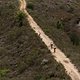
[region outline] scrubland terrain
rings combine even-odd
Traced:
[[[25,14],[19,10],[19,1],[17,0],[1,0],[0,3],[0,80],[71,80],[71,79],[66,73],[64,68],[61,64],[56,62],[50,52],[41,40],[37,35],[30,27],[29,23],[28,22],[25,18]],[[30,9],[30,12],[32,12],[34,11]],[[57,36],[56,39],[57,43],[58,42],[57,40]],[[43,28],[45,31],[44,27],[43,25]],[[54,35],[57,33],[53,32],[55,33]],[[40,0],[36,0],[38,1]],[[47,28],[46,29],[47,31]]]
[[[79,0],[27,0],[27,7],[28,11],[30,14],[34,19],[37,23],[50,38],[53,39],[53,40],[57,46],[59,48],[60,48],[71,61],[73,63],[77,66],[77,67],[80,72],[80,61],[79,63],[80,59],[80,24],[79,26],[80,20],[80,12],[79,14],[80,8],[80,4]]]

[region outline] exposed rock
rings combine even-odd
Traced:
[[[41,63],[42,64],[47,64],[49,61],[47,59],[43,59]]]

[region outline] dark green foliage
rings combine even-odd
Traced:
[[[74,46],[75,45],[79,45],[80,40],[78,36],[74,33],[73,32],[69,34],[71,40]]]
[[[23,31],[22,32],[22,28],[16,27],[14,29],[8,32],[7,37],[8,42],[12,42],[16,40],[17,39],[19,38],[17,37],[20,37]]]
[[[32,10],[34,9],[34,5],[31,3],[30,3],[27,5],[27,9],[28,8]]]
[[[1,69],[0,72],[0,78],[6,75],[8,71],[9,73],[9,70],[7,69]]]
[[[36,75],[38,76],[35,76],[34,80],[45,80],[47,79],[40,74]]]
[[[19,23],[19,27],[23,26],[23,22],[25,15],[23,12],[19,11],[17,15],[17,19]]]
[[[58,30],[59,29],[65,30],[64,29],[64,25],[62,21],[57,21],[56,25]]]

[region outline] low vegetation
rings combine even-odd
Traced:
[[[3,80],[71,80],[71,79],[66,73],[64,68],[61,64],[56,62],[50,52],[41,40],[34,31],[30,28],[30,26],[25,18],[25,14],[21,13],[18,8],[19,8],[17,1],[9,0],[1,0],[0,7],[1,12],[0,21],[0,79]],[[47,60],[47,63],[41,64],[44,60],[44,59]]]
[[[34,9],[34,5],[31,3],[30,3],[27,5],[27,9],[28,8],[32,10]]]
[[[80,41],[80,38],[76,35],[77,34],[73,32],[73,33],[68,34],[70,35],[71,42],[74,44],[72,45],[77,45],[75,46],[79,45]]]
[[[28,11],[30,14],[38,24],[48,36],[52,39],[53,39],[53,40],[57,46],[58,47],[63,51],[68,58],[70,58],[71,62],[75,64],[78,68],[80,72],[80,61],[79,63],[80,59],[80,31],[77,26],[76,22],[77,20],[80,16],[79,12],[80,8],[80,6],[78,5],[80,5],[79,1],[75,0],[75,3],[74,0],[70,2],[66,2],[63,0],[64,1],[60,0],[41,0],[41,2],[37,0],[36,1],[30,0],[28,0],[27,3],[29,4],[30,2],[34,4],[34,10],[32,10],[29,8],[28,7]]]

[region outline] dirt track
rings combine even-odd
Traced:
[[[70,61],[70,59],[69,59],[65,56],[63,52],[61,52],[61,51],[56,45],[56,53],[54,53],[54,49],[51,49],[50,44],[53,43],[51,44],[55,45],[53,41],[46,35],[40,27],[38,24],[37,26],[37,24],[34,20],[29,14],[26,9],[26,1],[24,0],[20,0],[20,10],[24,12],[27,16],[28,17],[26,17],[31,27],[35,32],[36,33],[37,33],[42,40],[51,52],[53,56],[55,56],[56,61],[61,63],[64,67],[67,73],[72,79],[73,80],[80,80],[80,74],[74,65],[74,63],[73,65]]]

